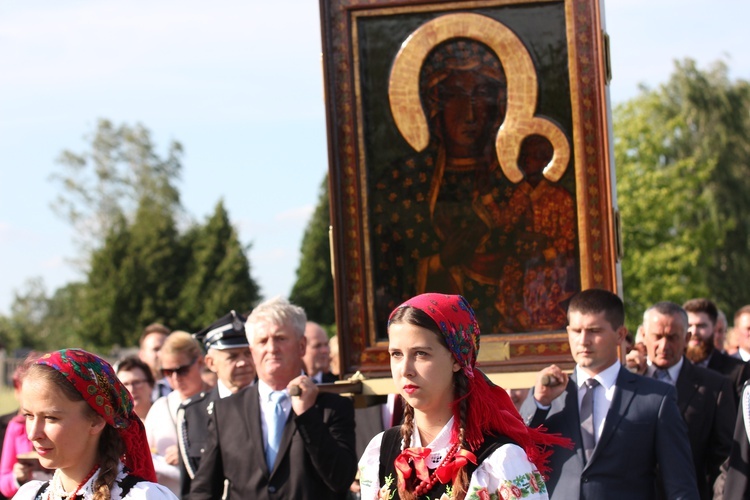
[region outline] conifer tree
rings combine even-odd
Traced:
[[[328,181],[327,175],[321,184],[317,205],[305,231],[302,242],[300,262],[296,273],[297,278],[290,295],[290,300],[304,308],[309,319],[325,325],[331,325],[335,324],[334,286],[331,271],[331,258],[329,237],[330,215],[330,207]]]
[[[189,253],[186,272],[187,278],[179,297],[179,306],[178,317],[181,323],[196,331],[206,326],[233,309],[240,313],[248,312],[260,299],[259,287],[252,277],[246,248],[242,245],[222,201],[216,205],[214,213],[203,226],[196,226],[184,236],[185,245]]]

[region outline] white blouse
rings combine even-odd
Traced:
[[[176,425],[177,417],[177,412],[181,403],[181,398],[176,390],[156,400],[149,411],[144,423],[148,442],[152,452],[152,457],[159,484],[166,486],[176,495],[180,495],[180,468],[176,465],[168,464],[165,457],[168,448],[178,444],[178,438]]]
[[[485,499],[494,494],[503,499],[547,500],[548,496],[546,486],[540,473],[528,459],[524,450],[516,444],[505,444],[497,449],[478,466],[470,479],[466,500]],[[379,469],[380,448],[384,432],[381,432],[370,441],[359,462],[359,472],[362,500],[375,500],[381,498],[390,498],[390,493],[397,490],[396,478],[387,477],[385,486],[380,484]],[[427,447],[433,451],[427,461],[429,469],[434,469],[441,461],[450,448],[450,436],[454,418],[451,419]],[[410,447],[422,447],[420,437],[415,427]]]
[[[123,498],[120,483],[126,476],[121,463],[117,478],[112,488],[111,495],[111,500],[177,500],[176,496],[166,487],[152,482],[142,481],[134,484]],[[22,485],[14,497],[14,500],[33,500],[44,482],[33,480]],[[53,477],[42,496],[42,500],[61,500],[67,497],[56,493],[61,489],[58,478]],[[93,500],[93,485],[99,474],[98,470],[80,490],[78,495],[82,495],[84,500]]]

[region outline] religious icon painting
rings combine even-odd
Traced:
[[[480,363],[491,372],[533,370],[551,363],[572,363],[565,333],[567,302],[579,290],[597,287],[619,292],[618,242],[607,89],[609,77],[606,36],[598,0],[519,1],[515,0],[459,1],[321,0],[324,64],[329,143],[331,210],[337,317],[346,372],[361,370],[375,374],[388,372],[386,332],[388,314],[403,301],[424,291],[463,294],[475,310],[483,335]]]

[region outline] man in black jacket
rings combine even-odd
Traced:
[[[198,469],[208,433],[208,421],[216,401],[236,393],[254,382],[256,374],[244,328],[245,317],[232,311],[194,335],[206,348],[205,365],[217,375],[217,386],[210,391],[201,393],[183,402],[178,412],[178,425],[181,478],[181,491],[183,498],[187,498],[193,477]]]
[[[190,500],[214,500],[226,494],[233,499],[269,499],[321,500],[345,498],[357,470],[357,458],[355,453],[354,412],[351,401],[335,394],[321,393],[310,377],[304,375],[302,358],[306,343],[304,335],[306,316],[303,310],[278,297],[258,305],[246,321],[246,331],[258,377],[257,383],[230,397],[215,402],[208,426],[208,437],[200,466],[192,483]]]
[[[696,298],[686,302],[683,306],[687,313],[690,336],[686,353],[687,358],[694,364],[717,372],[728,378],[733,387],[734,405],[738,405],[741,391],[745,383],[750,377],[750,363],[745,362],[740,359],[729,356],[716,349],[714,341],[715,328],[718,317],[718,309],[712,301],[704,298]]]

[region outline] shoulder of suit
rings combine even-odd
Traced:
[[[731,387],[730,383],[726,376],[714,370],[698,366],[692,365],[693,371],[693,377],[699,381],[702,385],[722,388],[722,386]]]
[[[651,377],[632,373],[626,370],[623,371],[618,377],[616,385],[624,389],[628,389],[631,385],[639,389],[639,393],[651,393],[658,394],[662,396],[666,395],[669,391],[674,391],[674,387],[670,385]]]
[[[186,409],[197,406],[206,401],[210,397],[211,391],[203,391],[182,402],[182,407]]]

